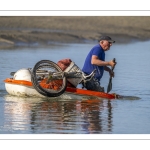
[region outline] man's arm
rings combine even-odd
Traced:
[[[100,60],[98,57],[99,56],[93,55],[91,60],[91,64],[99,66],[110,66],[112,67],[116,64],[112,61],[114,60],[108,61],[110,62]]]
[[[109,67],[105,66],[104,65],[104,70],[110,73],[108,74],[112,77],[114,77],[114,73]]]

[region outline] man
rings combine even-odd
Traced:
[[[104,70],[109,72],[110,76],[114,77],[114,72],[112,72],[110,68],[106,66],[110,66],[112,67],[116,64],[112,61],[114,60],[108,61],[110,62],[105,61],[105,51],[108,51],[112,45],[112,43],[115,43],[115,41],[110,38],[112,37],[106,36],[101,36],[99,40],[99,44],[93,47],[87,56],[85,60],[84,66],[83,66],[82,70],[85,74],[89,75],[95,68],[96,70],[94,77],[89,81],[88,81],[83,85],[86,89],[96,91],[104,92],[104,87],[101,87],[100,84],[100,79],[102,78]]]

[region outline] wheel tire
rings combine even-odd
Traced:
[[[36,90],[36,91],[45,96],[50,97],[57,97],[64,93],[66,89],[67,85],[67,81],[66,77],[62,77],[61,85],[62,83],[61,87],[59,83],[59,89],[57,90],[52,89],[49,87],[50,88],[45,88],[41,86],[41,83],[38,78],[39,78],[40,75],[38,75],[38,70],[40,69],[44,69],[45,71],[45,68],[48,69],[52,70],[52,72],[62,72],[61,68],[55,63],[51,61],[47,60],[42,60],[38,62],[37,62],[34,67],[31,73],[31,80],[33,85]],[[44,85],[48,86],[46,85],[48,85],[45,80]],[[46,76],[46,75],[47,74],[43,75]]]

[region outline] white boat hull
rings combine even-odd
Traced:
[[[13,84],[5,83],[5,87],[7,92],[11,95],[19,96],[24,97],[26,96],[31,97],[45,97],[47,96],[44,96],[39,93],[32,87],[30,87],[22,85]],[[96,98],[95,96],[91,96],[81,95],[77,94],[79,95],[69,92],[65,92],[65,93],[58,97],[55,98],[59,99],[57,98],[66,99],[81,99],[79,100],[87,99],[91,99]],[[52,99],[54,99],[54,97],[50,98]],[[49,98],[51,97],[48,97]]]
[[[22,85],[13,84],[5,83],[5,87],[7,92],[11,95],[21,96],[25,96],[36,97],[34,96],[44,97],[44,96],[37,92],[33,87],[29,87]]]

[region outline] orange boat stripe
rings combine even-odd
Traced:
[[[81,89],[68,87],[66,89],[67,92],[71,92],[76,94],[87,95],[100,97],[104,98],[115,99],[115,95],[113,94],[109,94],[102,92],[93,91]]]
[[[6,83],[15,84],[29,86],[33,86],[32,83],[33,82],[22,80],[14,80],[10,78],[8,78],[3,81]]]

